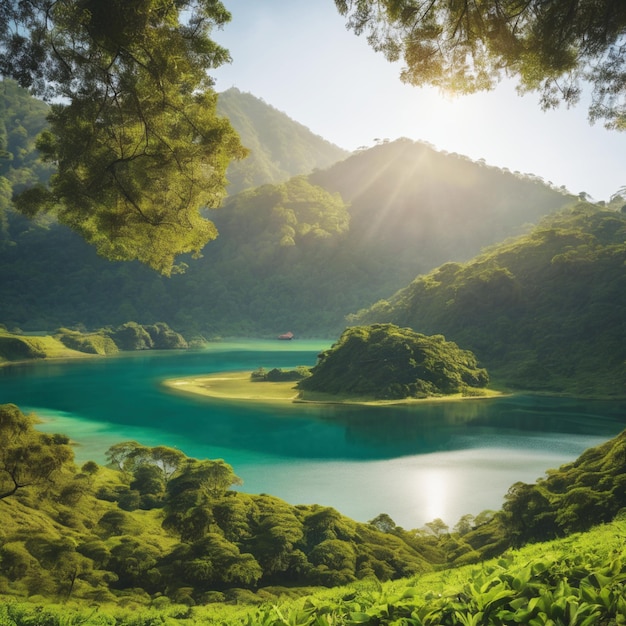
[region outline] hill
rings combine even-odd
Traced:
[[[219,94],[217,109],[219,114],[228,118],[240,137],[242,142],[250,151],[249,156],[243,161],[231,163],[227,171],[229,196],[244,190],[264,184],[282,182],[295,175],[307,174],[318,168],[325,168],[348,156],[348,152],[314,134],[307,128],[253,95],[231,88]]]
[[[0,249],[11,241],[8,229],[7,212],[11,209],[12,196],[26,187],[48,180],[52,170],[50,166],[41,162],[35,146],[35,137],[47,126],[46,117],[49,107],[42,102],[33,98],[23,89],[19,88],[15,82],[3,79],[0,83]]]
[[[479,394],[477,388],[485,387],[488,382],[487,372],[479,367],[473,354],[440,336],[427,337],[411,330],[388,324],[348,328],[331,348],[321,353],[316,364],[310,371],[310,375],[300,380],[297,388],[305,392],[313,391],[336,396],[381,399],[421,398],[455,394]]]
[[[419,274],[450,260],[465,260],[504,236],[524,232],[530,222],[563,206],[571,198],[535,179],[525,178],[453,155],[442,154],[425,145],[401,140],[360,152],[322,172],[252,189],[227,199],[223,207],[212,214],[221,236],[204,249],[202,259],[182,259],[185,272],[165,279],[136,264],[104,262],[74,234],[53,224],[42,228],[17,215],[10,216],[11,245],[0,251],[0,268],[3,278],[0,320],[8,326],[37,331],[83,324],[90,328],[121,324],[131,319],[146,325],[161,321],[187,336],[275,336],[290,329],[297,336],[338,336],[345,327],[345,314],[362,308],[402,287]]]
[[[539,177],[490,166],[458,154],[439,151],[428,144],[406,139],[390,142],[382,142],[324,170],[315,172],[309,178],[310,182],[332,192],[338,192],[350,206],[351,220],[351,238],[363,245],[391,250],[400,267],[403,260],[415,259],[419,250],[422,260],[442,262],[469,259],[483,247],[524,231],[529,225],[572,199],[564,189],[555,189]]]
[[[465,264],[448,263],[414,280],[410,285],[352,317],[352,323],[391,323],[412,328],[419,332],[433,334],[439,333],[473,351],[484,366],[488,368],[494,382],[519,389],[622,397],[626,395],[626,273],[626,214],[620,210],[622,199],[615,206],[605,208],[583,203],[542,220],[530,233],[494,246]]]

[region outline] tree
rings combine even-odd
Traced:
[[[204,536],[213,521],[212,507],[220,497],[224,495],[231,485],[242,484],[242,480],[234,473],[233,468],[222,460],[205,460],[187,459],[178,472],[168,483],[165,504],[165,518],[162,526],[167,530],[172,530],[180,534],[181,540],[187,542],[195,541]]]
[[[63,467],[72,465],[73,453],[68,437],[61,435],[41,433],[34,430],[35,417],[23,414],[17,406],[12,404],[0,405],[0,472],[0,500],[15,494],[20,489],[52,483]]]
[[[113,445],[106,451],[105,455],[110,465],[115,466],[125,474],[132,473],[137,465],[137,461],[143,457],[147,448],[135,441],[127,441],[118,443]]]
[[[63,0],[32,0],[2,4],[0,11],[0,75],[13,78],[36,95],[55,100],[48,118],[50,128],[40,136],[38,146],[45,160],[58,166],[49,187],[33,187],[18,196],[15,206],[29,216],[41,211],[53,212],[60,221],[78,232],[107,258],[122,260],[138,259],[168,276],[174,269],[175,256],[184,253],[199,254],[203,246],[218,235],[214,225],[199,214],[204,207],[217,207],[225,193],[225,172],[230,160],[246,154],[228,120],[216,116],[216,97],[208,71],[230,60],[228,52],[210,39],[212,28],[222,26],[231,16],[217,0]]]
[[[339,12],[348,18],[347,25],[358,35],[365,33],[370,44],[392,61],[403,59],[405,66],[401,73],[402,81],[415,85],[433,85],[454,93],[469,93],[492,89],[502,76],[517,76],[520,91],[539,91],[543,108],[552,108],[562,101],[569,105],[580,100],[582,84],[589,84],[593,91],[589,115],[591,121],[604,120],[607,127],[626,131],[626,6],[622,0],[563,0],[552,2],[541,0],[460,0],[335,0]]]
[[[171,498],[175,498],[186,492],[195,492],[200,501],[206,501],[222,496],[232,485],[242,485],[242,480],[234,472],[232,467],[222,459],[212,460],[205,460],[187,459],[185,465],[180,469],[180,474],[170,481],[168,485],[168,493]]]

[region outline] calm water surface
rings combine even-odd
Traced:
[[[626,428],[626,403],[524,396],[400,407],[354,407],[298,405],[260,405],[195,398],[166,392],[160,384],[164,379],[225,371],[315,364],[316,354],[330,342],[300,341],[288,342],[262,341],[215,344],[205,350],[185,352],[135,353],[124,357],[0,368],[0,403],[11,402],[44,418],[43,429],[69,434],[77,443],[76,454],[79,463],[92,459],[104,463],[104,453],[111,444],[132,438],[146,445],[164,444],[178,447],[191,457],[226,459],[244,481],[243,491],[274,494],[294,504],[327,504],[362,522],[384,511],[405,528],[416,528],[439,516],[452,526],[464,514],[499,508],[509,486],[518,480],[533,482],[549,469],[574,459],[586,448],[601,443]]]

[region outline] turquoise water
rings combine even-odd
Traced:
[[[500,507],[508,486],[519,480],[531,482],[542,476],[546,470],[576,458],[584,449],[612,437],[626,427],[626,403],[526,396],[399,407],[354,407],[298,405],[271,406],[208,400],[169,393],[160,384],[165,379],[223,371],[315,364],[316,354],[330,344],[320,341],[219,343],[201,351],[137,353],[122,357],[63,363],[46,363],[0,368],[0,403],[11,402],[42,417],[42,429],[66,433],[77,442],[76,455],[79,463],[91,459],[103,463],[105,450],[114,443],[132,438],[146,445],[163,444],[178,447],[188,455],[200,458],[224,458],[244,481],[243,491],[274,494],[292,503],[318,503],[334,507],[357,520],[366,521],[384,511],[405,528],[416,528],[439,516],[452,526],[462,515]]]

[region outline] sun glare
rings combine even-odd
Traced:
[[[424,518],[431,521],[437,518],[446,519],[447,515],[448,487],[448,480],[445,473],[440,469],[422,469],[419,473],[415,484],[416,496],[423,504],[424,508],[422,512]]]

